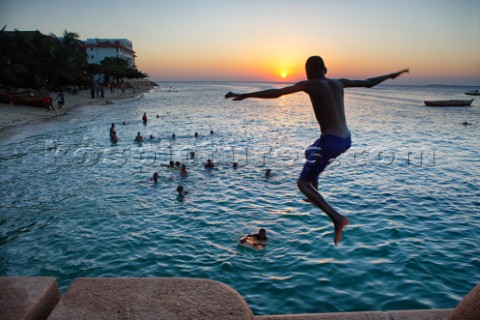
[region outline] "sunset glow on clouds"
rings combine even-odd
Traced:
[[[480,85],[480,2],[472,0],[443,1],[411,0],[395,2],[383,1],[260,1],[256,0],[232,1],[139,1],[134,3],[120,0],[106,3],[88,0],[82,2],[53,0],[33,1],[4,0],[0,5],[0,19],[8,30],[38,30],[44,33],[62,34],[65,29],[79,34],[81,39],[92,38],[127,38],[131,40],[137,55],[137,66],[154,80],[215,80],[296,81],[304,78],[304,61],[311,55],[321,55],[325,61],[331,77],[361,78],[391,72],[410,66],[411,74],[401,79],[404,83],[422,84],[437,83]]]

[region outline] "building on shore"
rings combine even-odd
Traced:
[[[132,42],[127,39],[87,39],[85,42],[86,51],[87,55],[87,62],[90,64],[100,64],[101,61],[108,57],[116,58],[120,58],[128,62],[130,67],[135,67],[135,53],[133,49]]]
[[[99,64],[106,58],[119,58],[125,60],[131,68],[136,68],[135,63],[135,54],[131,40],[125,39],[100,39],[96,38],[94,39],[86,39],[85,44],[88,64]],[[101,74],[97,74],[91,79],[97,82],[105,82],[105,75]]]

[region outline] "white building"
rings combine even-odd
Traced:
[[[127,61],[131,67],[135,67],[135,52],[133,51],[132,42],[127,39],[87,39],[85,43],[86,44],[87,62],[90,64],[100,64],[101,61],[108,57],[119,58],[123,59]]]

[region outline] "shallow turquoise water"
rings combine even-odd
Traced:
[[[373,89],[355,89],[346,92],[346,105],[353,142],[352,148],[333,163],[322,176],[320,190],[333,206],[350,217],[341,246],[333,246],[333,229],[327,217],[317,209],[303,202],[295,183],[302,166],[304,148],[318,137],[319,132],[307,96],[298,94],[274,100],[247,100],[239,103],[223,99],[225,92],[265,89],[276,84],[248,83],[161,83],[159,88],[136,99],[105,106],[89,106],[70,111],[68,115],[2,131],[0,145],[0,275],[39,275],[56,277],[63,291],[76,277],[201,277],[223,282],[233,287],[246,299],[255,314],[269,314],[398,309],[451,308],[479,281],[480,269],[479,113],[478,101],[470,108],[428,108],[423,106],[423,99],[465,98],[462,87],[414,87],[384,86]],[[236,242],[243,234],[256,231],[260,226],[268,229],[270,244],[265,252],[255,252],[238,246]],[[185,178],[163,166],[171,159],[187,164],[189,175]],[[132,140],[137,131],[157,137],[140,146]],[[109,144],[108,129],[115,122],[120,142],[116,146]],[[175,190],[180,183],[190,192],[183,200],[177,197]],[[208,172],[201,164],[212,157],[218,166]],[[160,182],[155,186],[148,180],[155,170],[160,173]],[[144,111],[150,117],[147,127],[140,122]],[[271,179],[263,177],[266,167],[274,170]],[[196,151],[196,160],[186,158],[190,151]],[[232,161],[239,162],[240,168],[232,169]],[[463,121],[473,122],[471,126],[462,126]]]

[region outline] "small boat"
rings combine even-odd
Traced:
[[[43,101],[43,98],[37,96],[21,95],[9,93],[0,93],[0,102],[17,105],[24,105],[40,107],[49,108],[49,104]]]
[[[472,103],[474,99],[469,99],[471,100],[434,100],[424,101],[425,105],[428,106],[432,106],[449,107],[449,106],[453,107],[470,106]]]
[[[472,90],[474,91],[469,91],[465,92],[466,95],[479,96],[480,96],[480,90]]]

